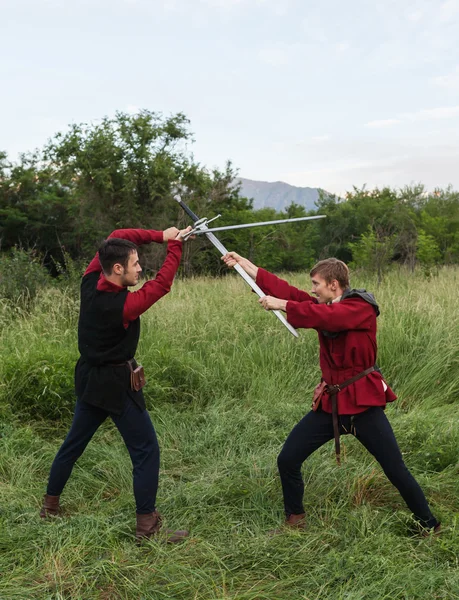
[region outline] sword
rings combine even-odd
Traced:
[[[208,231],[207,224],[209,221],[206,219],[200,219],[181,199],[181,198],[178,194],[174,196],[174,198],[185,212],[190,216],[194,223],[196,228],[205,235],[214,246],[218,249],[222,256],[228,252],[226,248],[212,232]],[[266,296],[266,295],[263,291],[256,283],[245,271],[240,265],[237,264],[233,267],[244,280],[260,298]],[[298,332],[288,322],[279,310],[271,311],[294,336],[298,338]]]
[[[199,235],[205,233],[240,229],[260,226],[281,224],[288,223],[320,219],[326,217],[326,215],[321,215],[293,218],[283,219],[261,222],[242,224],[203,229],[200,227],[204,224],[207,225],[222,215],[218,215],[210,219],[203,218],[196,222],[194,228],[184,236],[185,240],[194,235]]]

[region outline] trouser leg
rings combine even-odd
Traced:
[[[137,514],[151,514],[155,509],[157,491],[158,487],[160,451],[155,431],[147,409],[141,409],[128,397],[122,415],[112,415],[113,420],[123,438],[130,455],[133,467],[133,487]]]
[[[66,437],[53,462],[50,473],[47,489],[47,494],[54,496],[59,496],[62,492],[71,474],[74,464],[81,455],[94,434],[107,417],[109,413],[77,399],[72,425]]]
[[[356,437],[377,460],[391,483],[397,488],[408,507],[423,526],[428,527],[433,527],[438,523],[430,509],[422,489],[408,469],[405,464],[392,429],[383,409],[379,407],[373,407],[355,417],[355,423]]]
[[[333,438],[333,432],[332,415],[321,411],[315,412],[311,411],[295,426],[289,435],[278,457],[277,462],[282,486],[285,512],[287,517],[292,514],[297,515],[305,512],[303,505],[304,484],[301,473],[302,463],[316,450],[328,441]]]

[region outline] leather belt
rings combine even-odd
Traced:
[[[342,383],[338,384],[327,384],[326,389],[331,401],[332,409],[332,415],[335,447],[336,459],[339,466],[341,464],[340,455],[340,440],[338,416],[337,395],[339,391],[371,373],[377,369],[373,366],[356,375]]]

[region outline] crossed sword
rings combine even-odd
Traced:
[[[184,236],[184,240],[193,235],[205,235],[210,242],[218,249],[222,256],[229,252],[226,248],[218,239],[213,232],[260,226],[267,225],[271,225],[319,219],[326,217],[326,215],[320,215],[304,217],[284,219],[253,223],[235,225],[212,228],[208,228],[208,224],[222,215],[218,215],[211,219],[199,218],[182,200],[178,194],[173,197],[193,221],[194,225],[193,229]],[[251,276],[237,263],[233,266],[237,272],[260,298],[266,295]],[[298,333],[295,328],[290,325],[282,313],[278,310],[271,311],[288,330],[293,336],[298,337]]]

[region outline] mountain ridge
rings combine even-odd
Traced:
[[[315,203],[319,197],[319,192],[320,188],[304,187],[299,187],[280,181],[271,182],[254,180],[239,177],[234,180],[240,184],[240,195],[252,199],[254,209],[268,208],[273,208],[277,211],[283,211],[294,202],[299,205],[303,206],[308,210],[314,210],[316,207]]]

